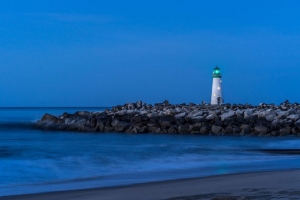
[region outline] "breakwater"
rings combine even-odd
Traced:
[[[254,106],[249,104],[225,104],[218,106],[192,104],[171,104],[167,101],[151,105],[139,101],[135,103],[130,103],[113,107],[102,112],[97,112],[79,111],[73,114],[65,113],[59,116],[54,116],[46,113],[36,124],[38,128],[46,130],[57,130],[87,132],[115,132],[138,133],[159,133],[182,134],[219,135],[246,135],[269,136],[278,136],[295,135],[300,136],[300,104],[286,101],[279,105],[262,103],[258,106]]]

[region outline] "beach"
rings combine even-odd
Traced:
[[[186,200],[191,199],[195,200],[200,199],[281,199],[299,199],[300,193],[299,185],[300,181],[300,170],[290,170],[288,171],[258,172],[254,173],[246,173],[222,175],[208,177],[187,179],[137,184],[126,186],[78,190],[24,195],[3,197],[0,198],[2,200],[19,200],[40,199],[38,200],[62,199],[66,200],[71,199],[86,199],[93,200],[95,199],[110,200],[129,199],[134,200],[153,200],[158,199],[181,200]]]

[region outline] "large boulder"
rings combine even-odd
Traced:
[[[299,129],[300,129],[300,119],[295,122],[294,123],[295,126]]]
[[[186,116],[186,113],[184,112],[180,113],[179,113],[175,115],[175,118],[181,118]]]
[[[225,133],[228,134],[233,134],[233,129],[231,125],[228,125],[225,129]]]
[[[103,132],[105,127],[105,125],[103,121],[99,120],[98,119],[96,126],[97,127],[98,127],[99,132]]]
[[[267,134],[268,130],[268,128],[264,126],[260,125],[256,125],[258,126],[255,126],[255,132],[258,134],[263,135]]]
[[[283,128],[279,130],[281,136],[282,134],[282,136],[285,135],[289,135],[291,132],[291,128],[290,127],[286,127],[284,128]]]
[[[241,129],[240,135],[250,134],[251,132],[250,126],[246,124],[244,124],[240,127]]]
[[[271,122],[272,121],[273,121],[276,116],[277,116],[275,110],[271,109],[266,109],[268,110],[263,110],[265,111],[258,112],[257,116],[260,118],[265,118],[266,120]]]
[[[117,120],[114,120],[111,124],[114,128],[116,132],[125,132],[128,128],[129,130],[130,124],[130,123]]]
[[[157,117],[158,115],[155,113],[148,113],[147,116],[149,118]]]
[[[174,122],[174,117],[168,116],[164,116],[159,119],[159,124],[163,127],[169,128]]]
[[[213,125],[211,128],[211,132],[215,134],[221,133],[219,132],[223,129],[222,128],[221,126],[217,126]]]
[[[291,121],[296,121],[300,118],[299,114],[290,114],[292,115],[288,115],[287,118],[288,119],[293,120]]]
[[[222,114],[221,116],[221,120],[223,121],[228,118],[230,118],[234,116],[235,116],[235,112],[231,110],[230,111]]]
[[[206,120],[213,120],[218,117],[217,116],[215,113],[214,113],[210,114],[206,117]]]
[[[106,125],[104,129],[105,132],[114,132],[115,131],[114,127],[107,125]]]
[[[189,125],[187,124],[182,124],[184,125],[179,125],[178,128],[178,132],[181,133],[188,133],[189,131]]]
[[[199,132],[201,128],[201,124],[199,123],[194,123],[196,124],[192,124],[189,126],[189,130],[192,131],[198,131]]]
[[[136,128],[138,133],[144,133],[148,132],[148,128],[146,126],[142,126],[142,127],[137,126],[134,128]]]
[[[58,119],[57,117],[50,114],[46,114],[48,113],[44,114],[42,118],[41,119],[42,122],[46,121],[50,122],[55,123],[59,120]]]
[[[158,126],[151,126],[149,127],[148,128],[149,132],[154,133],[156,133],[159,128],[160,130],[160,127]]]
[[[199,116],[202,116],[204,112],[201,110],[196,110],[191,112],[186,116],[189,118],[195,118]]]
[[[245,115],[244,114],[244,110],[240,109],[239,109],[235,111],[236,115],[241,116]]]
[[[186,122],[184,118],[176,118],[176,124],[179,125],[184,124]]]
[[[168,129],[168,133],[174,134],[177,133],[177,129],[176,126],[172,125],[174,126],[172,126]]]
[[[255,109],[246,109],[244,112],[244,119],[249,119],[252,115]]]
[[[200,130],[200,133],[203,134],[208,134],[210,131],[210,127],[208,126],[202,126]]]

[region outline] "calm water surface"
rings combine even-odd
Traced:
[[[297,169],[300,165],[300,155],[282,155],[270,154],[251,150],[255,149],[282,148],[300,149],[300,138],[272,138],[238,137],[197,136],[146,134],[84,133],[41,131],[34,128],[33,123],[47,113],[58,115],[66,111],[70,113],[80,110],[100,111],[105,108],[16,108],[12,109],[2,108],[0,112],[0,196],[18,194],[86,188],[113,186],[153,181],[205,176],[243,172],[270,170]]]

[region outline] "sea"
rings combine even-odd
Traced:
[[[247,137],[211,136],[166,134],[137,134],[115,133],[89,133],[50,131],[39,130],[35,126],[35,122],[42,117],[44,113],[59,115],[64,112],[73,113],[80,110],[89,111],[102,111],[107,108],[0,108],[0,196],[80,189],[108,187],[150,182],[238,173],[264,171],[299,169],[300,165],[300,155],[282,154],[273,153],[263,150],[270,149],[300,149],[300,137]]]

